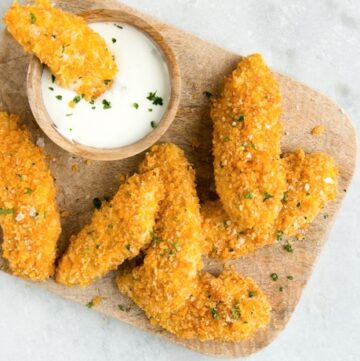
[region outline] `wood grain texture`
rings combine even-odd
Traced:
[[[241,273],[254,278],[267,295],[273,308],[271,324],[252,339],[241,343],[187,341],[181,340],[162,330],[152,327],[142,312],[129,300],[120,294],[115,287],[113,273],[83,290],[77,288],[67,289],[51,281],[40,285],[63,297],[79,303],[85,304],[98,294],[103,300],[95,310],[205,354],[227,357],[245,356],[257,351],[269,344],[286,325],[297,304],[319,254],[324,244],[333,222],[353,175],[356,159],[356,135],[350,120],[342,110],[327,98],[307,87],[283,75],[275,74],[281,85],[284,112],[282,118],[287,132],[283,139],[282,148],[286,151],[301,147],[307,152],[323,151],[333,156],[340,169],[338,201],[329,205],[316,219],[306,233],[304,241],[292,241],[294,253],[285,253],[280,243],[262,249],[239,260],[230,262]],[[190,161],[194,164],[197,174],[199,195],[203,201],[212,197],[214,187],[211,150],[211,137],[212,127],[209,115],[209,100],[201,94],[207,90],[217,95],[224,76],[232,70],[239,60],[239,56],[151,18],[145,17],[164,37],[176,55],[182,76],[181,103],[175,120],[168,132],[161,138],[161,142],[174,142],[184,149]],[[60,243],[60,253],[71,234],[80,230],[90,219],[93,197],[111,196],[116,192],[118,185],[118,173],[134,172],[142,155],[116,162],[95,162],[85,166],[83,158],[73,157],[46,138],[45,151],[52,159],[49,163],[57,181],[59,207],[68,213],[62,220],[63,231]],[[20,114],[30,128],[35,138],[43,135],[33,120],[26,96],[26,72],[29,58],[8,34],[4,33],[1,38],[0,57],[0,77],[2,85],[0,92],[0,109]],[[98,8],[116,8],[125,10],[141,16],[138,12],[113,1],[87,0],[72,1],[68,0],[57,0],[57,4],[68,11],[80,12]],[[222,270],[223,263],[206,259],[206,268],[215,274]],[[326,133],[320,137],[310,136],[311,129],[318,124],[326,125]],[[0,269],[8,273],[6,261],[0,257]],[[278,282],[272,281],[269,275],[275,271],[279,276]],[[118,303],[131,308],[124,313],[118,309]],[[78,173],[71,170],[73,165],[79,166]],[[287,275],[293,275],[294,281],[287,280]],[[193,144],[201,144],[194,150]],[[285,290],[279,292],[281,285]]]

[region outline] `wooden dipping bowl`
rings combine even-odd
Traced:
[[[125,23],[135,27],[150,37],[158,47],[162,53],[170,74],[171,92],[170,99],[166,110],[157,127],[150,133],[143,138],[133,144],[116,148],[107,149],[91,147],[69,140],[57,131],[56,127],[45,107],[43,100],[41,86],[41,82],[43,66],[37,57],[33,56],[30,62],[27,75],[27,93],[30,106],[35,119],[40,127],[49,138],[59,146],[69,152],[88,159],[107,161],[125,159],[140,153],[153,145],[167,130],[172,123],[176,115],[179,104],[181,91],[181,80],[179,68],[174,53],[161,34],[151,25],[143,19],[126,11],[118,10],[103,9],[101,10],[93,10],[79,14],[89,23],[96,22],[104,22]]]

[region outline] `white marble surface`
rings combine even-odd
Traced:
[[[317,89],[336,101],[349,113],[360,132],[360,9],[358,0],[201,0],[124,0],[128,4],[184,29],[242,54],[258,51],[263,53],[272,67],[297,79]],[[149,361],[206,360],[210,359],[169,343],[113,320],[104,317],[84,307],[62,300],[31,285],[0,273],[0,361],[9,361],[55,361],[72,360],[81,361],[144,360]],[[297,309],[284,332],[266,349],[248,359],[252,361],[338,361],[360,361],[360,235],[360,178],[358,172],[335,226]],[[0,14],[10,4],[10,0],[0,0]]]

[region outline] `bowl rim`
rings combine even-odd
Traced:
[[[44,104],[41,86],[41,79],[44,66],[37,57],[33,55],[28,67],[26,83],[29,104],[35,120],[44,133],[57,145],[70,153],[89,159],[95,160],[110,161],[124,159],[134,156],[144,151],[150,147],[160,139],[168,129],[174,120],[179,106],[181,94],[181,79],[180,70],[175,55],[170,46],[158,30],[144,19],[129,12],[117,9],[96,9],[77,14],[85,19],[87,23],[102,22],[117,22],[126,23],[136,28],[146,34],[157,45],[163,56],[168,68],[170,78],[171,92],[167,108],[155,129],[133,144],[115,148],[98,148],[84,145],[70,140],[64,137],[57,129]]]

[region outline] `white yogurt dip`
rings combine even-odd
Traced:
[[[105,22],[88,24],[104,38],[110,51],[115,57],[119,71],[110,89],[95,101],[89,102],[81,98],[73,91],[57,85],[48,69],[44,68],[42,79],[42,90],[43,100],[47,111],[59,132],[68,139],[77,143],[97,148],[115,148],[132,144],[141,139],[153,130],[161,119],[166,110],[170,98],[171,90],[169,71],[161,51],[151,38],[139,30],[127,24]],[[70,102],[75,99],[76,107],[71,107]]]

